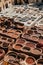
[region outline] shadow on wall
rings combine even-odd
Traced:
[[[39,8],[39,10],[42,10],[43,8],[43,2],[37,2],[35,3],[31,6]]]
[[[24,4],[28,4],[28,0],[14,0],[13,6],[14,5],[19,5]]]

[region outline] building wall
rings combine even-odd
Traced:
[[[28,3],[33,3],[38,2],[42,2],[42,0],[28,0]],[[25,3],[26,0],[21,0],[22,3]],[[17,0],[18,3],[20,0]],[[15,2],[15,0],[12,1]]]
[[[6,3],[8,6],[8,8],[11,4],[12,6],[12,0],[0,0],[0,6],[1,10],[5,9],[6,7]]]
[[[7,5],[9,7],[14,4],[15,4],[15,2],[16,0],[0,0],[0,9],[2,10],[6,8],[7,8]],[[42,2],[43,0],[28,0],[28,3],[33,3],[38,2]],[[26,3],[25,2],[25,0],[21,0],[17,0],[18,3],[21,1],[22,4]]]
[[[29,0],[30,4],[32,1],[33,3],[38,2],[42,2],[42,0]]]

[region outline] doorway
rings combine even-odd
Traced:
[[[43,3],[43,0],[42,1]]]
[[[28,0],[24,0],[25,3],[28,4]]]
[[[17,0],[14,0],[14,4],[17,5]]]
[[[38,0],[35,1],[38,2]]]
[[[0,8],[0,13],[1,11],[1,6]]]
[[[8,8],[8,4],[6,2],[5,7]]]

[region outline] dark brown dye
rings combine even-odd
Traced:
[[[29,51],[31,49],[28,47],[24,47],[23,50],[25,50]]]

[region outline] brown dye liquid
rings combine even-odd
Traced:
[[[31,43],[26,43],[26,46],[29,47],[35,48],[35,45]]]
[[[25,40],[23,39],[18,39],[18,41],[17,42],[21,44],[24,44],[25,42]]]
[[[19,49],[20,50],[22,46],[20,45],[15,45],[15,49]]]
[[[35,63],[33,62],[35,61],[31,58],[27,58],[26,61],[26,63],[31,64]]]

